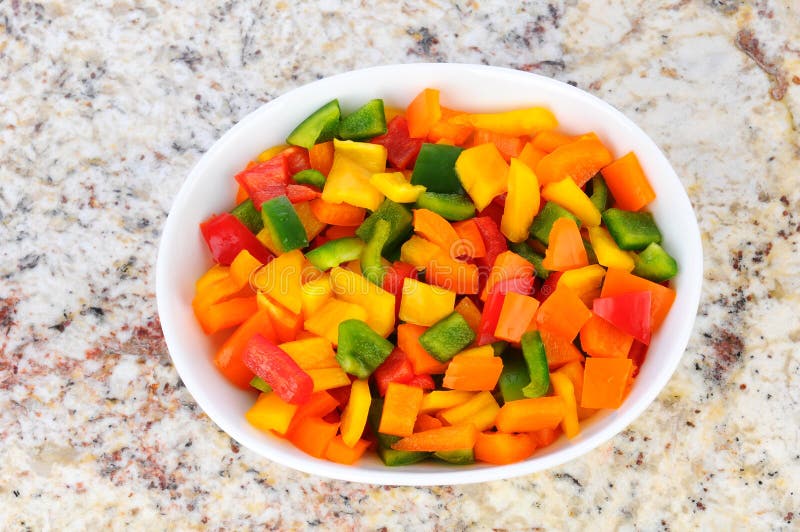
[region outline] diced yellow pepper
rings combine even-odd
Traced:
[[[212,284],[230,276],[230,268],[219,264],[215,264],[195,282],[195,291],[200,292]]]
[[[298,217],[306,232],[307,238],[309,242],[322,232],[328,225],[317,219],[310,207],[310,202],[304,201],[293,205]]]
[[[580,219],[583,224],[589,227],[596,227],[600,225],[601,221],[601,216],[600,212],[590,199],[580,188],[572,178],[568,176],[560,181],[549,183],[543,187],[541,194],[544,198],[557,204],[566,209]]]
[[[267,149],[258,155],[255,162],[264,162],[274,157],[290,146],[284,144],[280,144]]]
[[[365,427],[371,403],[371,397],[368,380],[364,379],[354,380],[351,386],[350,398],[342,414],[340,429],[344,443],[349,447],[353,447],[360,439]]]
[[[482,346],[466,349],[458,354],[465,356],[484,357],[491,357],[495,356],[494,349],[491,344],[487,344]]]
[[[243,250],[239,252],[230,265],[230,273],[233,280],[239,285],[246,286],[249,282],[251,274],[257,269],[262,266],[262,263],[252,256],[248,251],[243,249]]]
[[[306,372],[311,378],[313,382],[313,391],[316,392],[346,386],[350,384],[349,378],[342,368],[337,365],[336,367],[313,369],[306,370]]]
[[[309,281],[302,285],[301,301],[304,316],[309,317],[315,313],[326,301],[332,297],[332,291],[329,280],[329,277],[326,273],[323,277]]]
[[[558,280],[557,286],[567,286],[576,294],[587,307],[591,308],[593,299],[600,297],[601,287],[606,271],[601,265],[597,264],[587,266],[565,271]]]
[[[274,241],[270,232],[267,228],[264,228],[256,234],[256,238],[272,253],[277,256],[281,255],[283,251],[275,241]]]
[[[335,367],[340,367],[335,358],[335,354],[332,347],[331,341],[323,337],[312,337],[289,342],[283,343],[278,346],[292,358],[302,370],[306,370],[321,369]]]
[[[402,172],[391,172],[389,173],[374,173],[370,179],[370,183],[388,198],[397,203],[414,203],[418,198],[426,189],[423,185],[411,185]]]
[[[532,169],[518,159],[512,157],[508,173],[508,192],[501,221],[501,231],[510,241],[518,243],[527,239],[529,230],[534,217],[538,213],[540,204],[540,196],[538,180]]]
[[[468,124],[478,129],[483,129],[502,134],[514,136],[531,135],[546,129],[555,129],[558,125],[557,119],[550,110],[540,107],[532,107],[504,112],[479,114],[460,115],[451,119],[454,123]]]
[[[339,267],[334,267],[330,272],[330,279],[332,290],[336,297],[342,300],[359,305],[368,311],[368,315],[364,320],[372,329],[386,338],[394,329],[395,317],[395,295],[372,283],[358,273]]]
[[[406,278],[403,283],[402,294],[399,312],[399,318],[408,323],[425,326],[430,326],[453,312],[455,303],[456,293],[445,289],[427,284],[411,278]]]
[[[302,309],[302,272],[306,264],[305,256],[298,250],[293,250],[275,258],[264,267],[257,270],[253,278],[253,284],[260,291],[269,296],[294,314],[299,314]]]
[[[387,155],[387,151],[385,147],[379,144],[374,144],[366,142],[359,142],[348,140],[344,140],[334,139],[334,153],[344,155],[373,174],[385,172]]]
[[[478,393],[464,403],[441,411],[436,416],[450,425],[458,425],[468,423],[474,424],[479,431],[487,430],[494,426],[496,417],[500,409],[500,407],[497,402],[489,391],[483,391]]]
[[[435,390],[424,395],[419,412],[428,414],[445,409],[451,408],[464,403],[471,399],[476,392],[456,390]]]
[[[385,196],[368,182],[374,172],[359,164],[344,154],[335,152],[333,163],[326,180],[321,199],[331,203],[347,203],[351,205],[365,208],[373,211],[377,209]]]
[[[606,228],[599,227],[589,227],[588,232],[591,245],[597,257],[598,263],[609,268],[620,269],[628,272],[632,271],[635,265],[634,261],[630,254],[620,249]]]
[[[455,168],[461,184],[473,200],[478,211],[483,210],[498,195],[506,191],[507,187],[507,180],[508,166],[494,143],[486,143],[462,151],[455,163]]]
[[[562,397],[566,405],[565,415],[561,422],[561,427],[564,433],[568,438],[572,438],[580,433],[580,429],[577,411],[577,404],[574,391],[574,386],[568,377],[560,373],[556,372],[550,374],[550,381],[556,396]]]
[[[400,260],[421,269],[426,268],[432,260],[442,253],[441,248],[428,240],[413,234],[401,247],[401,251]]]
[[[278,433],[284,435],[287,431],[298,406],[284,402],[275,392],[260,394],[255,404],[245,413],[245,417],[249,423],[259,430],[266,432],[273,430]]]
[[[317,335],[322,336],[331,341],[334,345],[338,345],[338,331],[340,323],[349,319],[355,319],[366,321],[367,317],[367,311],[362,307],[356,304],[350,303],[333,298],[330,298],[311,316],[304,321],[304,329]]]

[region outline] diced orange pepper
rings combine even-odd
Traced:
[[[323,368],[304,370],[311,378],[313,382],[313,390],[314,392],[338,388],[349,384],[350,380],[348,376],[340,366]]]
[[[455,390],[474,391],[491,391],[496,385],[503,368],[502,358],[496,357],[482,357],[457,354],[450,362],[447,368],[443,382],[443,387]]]
[[[461,404],[442,410],[437,413],[437,417],[449,425],[455,425],[472,424],[480,431],[487,430],[493,427],[495,423],[495,419],[500,408],[490,391],[483,391],[474,395],[467,401]]]
[[[380,433],[404,437],[412,434],[414,425],[422,402],[423,392],[421,388],[394,382],[390,382],[387,388],[381,417],[378,429]]]
[[[532,297],[512,292],[508,292],[505,296],[496,328],[494,334],[496,338],[519,344],[522,335],[528,328],[528,326],[535,316],[539,306],[539,302]]]
[[[274,431],[282,435],[286,433],[294,416],[298,409],[298,405],[286,403],[274,392],[260,394],[255,404],[245,413],[245,417],[250,424],[263,432]]]
[[[192,302],[193,309],[201,309],[223,300],[239,292],[244,286],[242,285],[230,275],[228,275],[216,281],[210,282],[204,286],[201,290],[197,292]]]
[[[405,451],[426,451],[431,452],[470,449],[474,447],[478,432],[474,425],[466,424],[467,425],[448,426],[415,433],[405,437],[392,445],[393,449]]]
[[[487,143],[491,143],[495,145],[507,163],[513,157],[518,157],[524,148],[525,140],[523,137],[513,136],[496,133],[482,129],[477,129],[473,136],[473,146],[476,146]]]
[[[487,279],[485,287],[481,295],[481,299],[486,301],[488,295],[496,283],[513,279],[533,277],[534,272],[534,268],[533,264],[512,251],[504,251],[497,256]]]
[[[366,209],[345,203],[333,203],[325,201],[321,197],[310,201],[310,207],[315,217],[321,222],[332,225],[353,227],[358,226],[363,222],[366,214]]]
[[[583,325],[580,331],[581,348],[588,354],[597,357],[623,358],[627,356],[633,342],[633,337],[625,333],[601,317],[594,315]]]
[[[536,168],[536,174],[542,186],[552,182],[559,181],[568,176],[575,180],[576,184],[581,187],[602,168],[612,162],[613,157],[606,147],[597,138],[582,138],[573,142],[560,146],[539,161]]]
[[[237,191],[235,198],[235,203],[238,205],[243,202],[250,198],[247,191],[243,186],[239,185]]]
[[[408,124],[409,134],[410,138],[425,138],[431,129],[442,117],[442,112],[439,100],[439,90],[428,88],[419,93],[406,109],[406,116]]]
[[[622,359],[614,358],[590,358],[585,361],[584,374],[584,383],[581,404],[583,408],[618,408],[622,403],[630,375],[633,368],[631,359],[626,358]]]
[[[588,409],[580,406],[582,397],[584,370],[582,361],[572,361],[559,368],[556,372],[565,375],[572,382],[576,400],[578,420],[585,419],[596,413],[597,409]]]
[[[338,430],[339,423],[329,423],[320,418],[314,417],[307,417],[295,426],[293,426],[291,431],[287,433],[287,438],[298,448],[308,454],[317,458],[322,458],[328,445],[335,436]]]
[[[203,330],[207,335],[213,334],[221,330],[229,328],[240,324],[244,322],[258,310],[255,296],[248,296],[229,299],[203,308],[195,308],[195,315],[200,323]]]
[[[415,422],[414,429],[414,433],[420,432],[433,429],[439,428],[443,426],[442,422],[437,418],[432,416],[429,414],[420,413],[417,418]]]
[[[459,237],[452,225],[440,215],[427,209],[413,209],[413,226],[416,233],[438,246],[449,257],[453,258],[457,256],[457,247],[459,243]]]
[[[477,435],[474,451],[476,460],[497,465],[503,465],[521,461],[531,456],[535,451],[537,447],[533,437],[526,433],[516,434],[511,434],[500,432],[482,432]]]
[[[573,142],[579,138],[574,136],[563,133],[553,130],[545,130],[534,136],[531,143],[534,148],[549,153],[561,146]]]
[[[407,356],[412,365],[415,374],[440,374],[445,372],[447,366],[434,358],[426,351],[419,342],[419,338],[427,329],[427,327],[406,323],[397,326],[397,338],[398,346]]]
[[[312,417],[323,418],[335,410],[338,406],[338,401],[326,391],[315,391],[311,396],[307,402],[300,405],[293,417],[289,429],[290,431],[297,424],[304,419],[308,417]]]
[[[204,273],[195,283],[195,292],[197,293],[202,292],[206,288],[214,283],[230,276],[230,267],[219,264],[214,264],[211,268]]]
[[[262,266],[262,263],[255,258],[246,250],[242,250],[234,259],[230,266],[230,275],[237,284],[243,287],[247,285],[249,282],[251,274],[257,269]]]
[[[523,148],[518,157],[518,159],[528,166],[531,170],[535,170],[538,163],[547,153],[536,148],[529,141]]]
[[[552,271],[563,271],[588,266],[588,257],[578,227],[573,219],[563,216],[555,221],[550,232],[549,243],[541,266]]]
[[[539,308],[536,317],[539,330],[550,332],[563,337],[571,342],[584,324],[592,315],[591,311],[587,308],[573,290],[565,286],[557,286],[556,290],[546,299]]]
[[[537,398],[523,399],[506,402],[501,408],[497,416],[496,425],[499,431],[508,433],[519,432],[528,432],[548,428],[552,429],[559,425],[564,417],[567,406],[561,397],[553,396],[546,396]]]
[[[302,310],[302,274],[308,263],[300,250],[292,250],[277,257],[263,267],[256,271],[252,278],[253,284],[258,290],[280,304],[290,312],[296,315],[300,314]]]
[[[435,390],[424,394],[420,409],[420,413],[430,414],[462,404],[471,399],[475,394],[474,392],[451,390]]]
[[[539,331],[545,348],[545,352],[548,362],[548,366],[550,370],[556,369],[568,363],[577,361],[579,362],[584,360],[584,356],[571,341],[557,334],[551,333],[547,331]]]
[[[634,152],[630,152],[600,170],[618,207],[625,210],[638,211],[655,199],[656,196]]]
[[[601,297],[608,297],[627,293],[648,290],[651,294],[651,325],[655,332],[666,317],[677,295],[673,289],[637,276],[620,269],[608,268],[601,292]]]
[[[470,125],[455,123],[449,119],[459,116],[465,113],[441,107],[441,119],[434,124],[428,133],[428,139],[430,142],[437,143],[441,140],[451,141],[453,145],[461,145],[469,138],[472,133],[473,129]]]
[[[453,309],[460,314],[465,320],[473,331],[477,334],[479,330],[481,318],[481,311],[469,297],[463,297]]]
[[[327,228],[324,233],[325,237],[331,240],[348,237],[356,236],[355,232],[358,226],[334,226],[332,225]]]
[[[341,435],[338,435],[330,440],[324,454],[325,459],[330,461],[347,465],[351,465],[358,461],[365,452],[371,446],[368,440],[359,439],[352,447],[346,445],[343,440]]]
[[[334,149],[333,141],[329,141],[327,142],[315,144],[309,151],[309,159],[311,168],[320,172],[324,175],[327,176],[333,163]]]
[[[303,324],[302,313],[295,314],[284,307],[266,295],[259,293],[257,299],[259,308],[266,310],[270,316],[278,341],[282,343],[294,341]]]
[[[428,284],[437,286],[459,294],[477,294],[480,287],[480,273],[478,267],[474,264],[449,258],[443,253],[427,264],[425,270],[425,279]]]
[[[536,444],[537,448],[543,448],[555,442],[561,434],[560,427],[554,428],[546,428],[528,432],[528,433]]]
[[[486,247],[478,227],[473,218],[453,223],[452,225],[460,240],[456,253],[456,257],[482,258],[486,256]]]
[[[310,201],[306,201],[294,204],[294,208],[300,221],[304,228],[309,242],[322,232],[328,225],[316,218],[310,206]]]
[[[331,341],[334,345],[338,345],[338,329],[340,323],[349,319],[357,319],[365,322],[367,318],[367,311],[359,305],[332,298],[326,301],[315,313],[306,319],[303,326],[306,330],[326,338]]]
[[[242,324],[229,336],[216,353],[214,359],[214,364],[229,381],[238,387],[244,389],[250,389],[249,383],[253,376],[252,371],[243,363],[242,356],[246,343],[256,334],[260,334],[271,341],[276,342],[276,334],[269,314],[264,310],[259,310]]]

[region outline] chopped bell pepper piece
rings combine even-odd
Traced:
[[[263,379],[281,399],[291,404],[301,404],[309,400],[313,389],[313,382],[310,376],[298,366],[292,358],[277,346],[259,334],[256,334],[248,341],[242,356],[245,365],[255,374]]]
[[[412,434],[414,425],[423,397],[423,389],[394,382],[388,385],[378,430],[382,433],[397,436],[406,437]],[[416,449],[398,449],[402,450],[418,450]]]
[[[572,438],[576,436],[580,433],[580,428],[578,419],[576,398],[574,388],[572,383],[565,375],[555,372],[550,377],[555,395],[562,398],[565,404],[565,415],[560,424],[563,432],[568,438]]]
[[[486,247],[480,230],[474,219],[470,218],[453,224],[453,227],[457,234],[460,240],[456,258],[482,258],[486,256]]]
[[[491,392],[487,391],[482,391],[473,395],[466,401],[457,405],[441,410],[436,416],[451,426],[471,424],[481,431],[486,430],[494,426],[495,419],[500,407]]]
[[[580,188],[601,169],[612,161],[613,157],[606,147],[595,137],[582,137],[576,141],[560,146],[540,160],[535,170],[536,174],[542,185],[562,180],[566,177],[571,177],[576,183]]]
[[[239,388],[248,389],[253,373],[243,361],[243,354],[248,341],[256,334],[260,334],[270,339],[276,339],[276,334],[269,314],[265,311],[259,310],[233,332],[225,341],[215,354],[213,362],[227,380]]]
[[[310,149],[316,144],[332,140],[338,129],[340,118],[340,109],[338,100],[332,100],[318,109],[297,126],[290,134],[287,138],[287,143]]]
[[[527,238],[530,227],[536,214],[539,210],[540,197],[538,180],[532,170],[518,159],[512,157],[508,172],[508,192],[501,221],[501,232],[512,242],[520,243]]]
[[[382,99],[373,99],[368,102],[352,113],[341,119],[338,129],[338,137],[351,140],[361,140],[385,134],[387,132],[386,119],[384,112],[384,104]]]
[[[243,223],[230,213],[224,213],[213,216],[200,224],[200,229],[215,262],[224,265],[230,265],[240,251],[245,250],[249,251],[251,255],[263,263],[269,262],[272,256]]]
[[[419,195],[416,201],[416,207],[430,210],[451,221],[458,221],[470,219],[475,215],[475,206],[472,202],[466,195],[457,193],[441,193],[425,191]]]
[[[270,234],[273,240],[282,252],[286,252],[308,246],[308,237],[300,219],[295,209],[287,196],[283,195],[272,199],[262,204],[261,213],[265,228]]]
[[[544,256],[538,253],[526,242],[522,242],[518,243],[513,243],[509,245],[509,250],[529,261],[534,267],[535,275],[541,279],[546,279],[550,273],[542,264]]]
[[[395,261],[387,270],[383,280],[383,289],[395,296],[395,314],[399,314],[402,292],[402,286],[405,278],[417,278],[417,270],[415,266],[401,261]]]
[[[261,215],[255,207],[252,200],[248,198],[248,199],[238,204],[231,212],[234,216],[248,228],[252,233],[257,234],[263,227],[263,222]]]
[[[371,398],[368,381],[360,379],[352,382],[350,398],[342,414],[341,423],[340,427],[343,441],[347,446],[352,447],[359,441],[366,425],[368,415],[371,402]]]
[[[322,194],[322,199],[329,203],[346,203],[353,206],[373,210],[377,209],[383,199],[383,195],[368,182],[374,172],[352,159],[341,150],[337,149],[334,155],[333,164],[327,178]]]
[[[320,222],[337,226],[352,227],[358,226],[363,222],[366,212],[365,208],[353,206],[345,203],[330,203],[320,198],[312,201],[309,204],[314,215]]]
[[[467,354],[459,354],[452,358],[447,368],[443,382],[443,387],[455,390],[474,391],[490,391],[494,389],[502,371],[503,364],[501,358],[496,356],[489,357],[479,356],[471,356]]]
[[[419,341],[420,336],[426,331],[426,327],[420,326],[409,323],[405,323],[398,326],[397,331],[397,338],[398,348],[402,350],[407,356],[413,368],[415,374],[440,374],[444,373],[446,369],[446,365],[433,358],[422,346]]]
[[[402,116],[396,116],[389,121],[386,134],[373,138],[371,142],[385,147],[387,151],[387,160],[393,167],[399,170],[403,170],[413,166],[415,162],[423,142],[422,138],[411,138],[409,132],[408,121]]]
[[[544,345],[539,331],[530,331],[523,335],[521,341],[522,354],[527,368],[527,373],[529,380],[528,384],[523,387],[522,392],[523,397],[534,398],[543,396],[548,392],[550,385],[549,368]]]
[[[374,173],[370,179],[371,184],[389,199],[397,203],[411,203],[416,202],[421,193],[425,192],[425,187],[420,185],[413,185],[408,182],[402,172],[392,172],[388,173]]]
[[[313,382],[313,392],[318,392],[342,387],[350,384],[350,378],[338,364],[334,367],[310,369],[306,370]]]
[[[555,290],[542,304],[536,314],[536,320],[539,330],[547,331],[561,336],[569,341],[573,340],[585,322],[591,317],[592,313],[571,288],[558,284]]]
[[[601,214],[592,201],[577,185],[573,179],[567,177],[559,181],[552,182],[544,186],[541,193],[543,197],[547,200],[557,204],[566,209],[579,218],[584,225],[588,227],[595,227],[600,225],[601,221]]]
[[[584,383],[582,397],[580,406],[584,408],[617,408],[621,405],[632,369],[632,361],[627,358],[592,358],[586,360],[584,371]]]
[[[439,193],[457,194],[463,192],[455,167],[463,149],[459,147],[425,143],[420,149],[411,178],[411,184],[425,186],[427,191]]]
[[[305,169],[293,175],[292,178],[296,183],[311,185],[320,189],[323,189],[325,185],[326,179],[325,175],[319,171],[314,169]]]
[[[634,257],[635,266],[632,273],[654,282],[662,282],[672,278],[677,274],[678,268],[677,263],[658,243],[652,242],[641,252]]]
[[[662,239],[661,233],[654,221],[652,214],[648,212],[630,212],[615,208],[611,208],[603,212],[602,218],[615,242],[623,250],[642,250],[652,243],[660,243]]]
[[[531,292],[534,280],[531,276],[514,279],[503,280],[496,283],[489,292],[483,308],[480,325],[478,333],[478,344],[483,345],[497,341],[494,335],[502,308],[506,293],[511,292],[521,293],[526,295]]]
[[[454,309],[456,293],[442,288],[433,286],[407,277],[404,281],[399,316],[401,320],[409,323],[426,326],[430,326],[451,313]]]
[[[600,170],[619,208],[629,211],[638,211],[655,199],[656,195],[646,177],[636,156],[632,151],[628,154],[606,166]]]
[[[368,315],[364,320],[370,327],[383,337],[387,336],[394,330],[395,318],[395,296],[374,284],[358,273],[338,267],[331,269],[330,279],[333,292],[338,299],[359,305],[368,310]]]
[[[378,219],[373,228],[370,238],[364,246],[360,258],[360,267],[362,274],[367,280],[380,287],[382,287],[386,269],[381,262],[381,254],[389,239],[391,228],[390,223],[383,219]]]
[[[544,330],[540,333],[545,352],[547,359],[548,367],[551,371],[573,362],[582,362],[584,358],[583,354],[571,341],[560,335]]]
[[[412,227],[412,214],[406,207],[391,200],[387,199],[382,202],[366,220],[360,225],[356,231],[356,235],[366,242],[370,240],[377,220],[382,219],[390,223],[390,235],[384,249],[388,250],[394,248],[407,239]]]
[[[526,331],[529,325],[534,319],[540,303],[532,297],[525,295],[509,292],[504,298],[494,335],[498,339],[516,343],[520,342],[522,336]]]
[[[306,253],[305,257],[311,264],[322,271],[326,271],[334,267],[346,262],[357,259],[360,257],[364,248],[364,243],[360,238],[354,237],[346,237],[329,241],[314,249]]]
[[[309,154],[309,164],[311,168],[318,171],[324,175],[322,176],[327,176],[332,165],[334,153],[333,140],[329,141],[318,143],[308,150]]]
[[[330,461],[347,465],[351,465],[357,462],[370,446],[370,442],[367,440],[360,439],[351,447],[346,445],[343,440],[341,433],[333,438],[328,444],[325,451],[324,458]]]
[[[507,433],[520,432],[530,432],[542,429],[553,429],[560,424],[566,413],[566,405],[562,397],[552,396],[529,398],[507,402],[501,408],[497,416],[496,425],[499,431]]]
[[[552,112],[542,107],[532,107],[497,113],[468,114],[459,116],[457,120],[453,118],[456,123],[464,122],[478,129],[483,129],[502,134],[512,136],[533,135],[543,130],[554,129],[559,125]]]
[[[497,465],[505,465],[521,461],[531,456],[535,451],[537,447],[533,437],[529,433],[511,434],[500,432],[483,432],[478,434],[474,450],[475,458],[481,461]]]
[[[467,402],[476,394],[474,392],[455,390],[435,390],[424,395],[420,409],[420,414],[428,414],[451,408]]]
[[[506,135],[501,133],[497,133],[483,129],[477,129],[474,133],[472,141],[472,146],[477,146],[482,144],[491,143],[495,145],[507,163],[510,159],[518,157],[521,153],[525,145],[525,141],[524,137]]]
[[[269,393],[261,393],[256,402],[245,414],[247,421],[256,428],[265,432],[274,431],[282,435],[286,434],[293,417],[298,409],[298,405],[289,403],[281,399],[277,393],[273,392]]]
[[[362,307],[356,304],[339,300],[334,298],[330,298],[314,313],[309,317],[307,317],[303,325],[304,329],[317,335],[322,336],[330,341],[336,346],[338,343],[339,325],[343,322],[351,319],[362,320],[367,320],[367,311]]]
[[[455,169],[462,186],[467,192],[475,204],[476,208],[481,211],[487,207],[494,198],[507,190],[507,183],[508,165],[494,144],[488,143],[467,149],[459,155],[455,165]]]
[[[317,458],[322,458],[329,443],[336,435],[339,425],[338,423],[330,423],[319,417],[306,417],[297,424],[292,426],[291,429],[287,434],[287,438],[299,449],[308,454]]]
[[[588,266],[588,256],[577,225],[571,218],[559,218],[554,223],[549,236],[549,242],[542,265],[549,270],[561,271]]]
[[[605,276],[606,270],[598,264],[591,265],[566,271],[558,279],[557,285],[563,285],[572,289],[575,293],[587,307],[591,305],[593,300],[600,296],[602,282]]]
[[[389,383],[396,382],[404,384],[408,384],[414,376],[414,371],[407,354],[397,347],[373,373],[378,391],[380,396],[384,396]]]
[[[545,245],[549,245],[549,238],[554,222],[561,218],[571,218],[580,226],[580,220],[567,210],[553,202],[547,202],[539,213],[536,215],[530,228],[530,235],[540,241]]]
[[[363,320],[347,320],[339,324],[338,346],[336,358],[343,369],[348,373],[362,379],[368,378],[372,373],[389,355],[393,351],[394,346],[369,327]]]
[[[251,380],[249,384],[252,387],[261,392],[266,393],[272,392],[272,389],[264,380],[257,376],[254,376]]]
[[[460,314],[469,325],[472,330],[477,334],[480,328],[481,312],[475,303],[468,297],[462,297],[453,309]]]
[[[486,283],[484,290],[481,295],[481,299],[486,299],[496,283],[506,281],[522,278],[531,278],[531,286],[532,286],[534,267],[529,261],[511,251],[505,251],[497,255]]]
[[[607,207],[609,196],[609,191],[605,181],[602,176],[602,174],[596,174],[591,180],[588,185],[591,190],[590,199],[596,209],[602,213]]]
[[[621,331],[630,335],[644,344],[649,344],[652,329],[651,324],[651,294],[648,290],[598,298],[593,301],[592,312],[615,326]]]
[[[415,138],[425,138],[428,134],[431,128],[441,119],[442,113],[439,101],[439,90],[435,89],[426,88],[415,97],[406,109],[406,113],[410,137]]]
[[[387,153],[386,148],[380,145],[369,143],[334,139],[334,147],[335,155],[344,155],[358,165],[364,168],[373,174],[385,172],[386,167]]]
[[[601,292],[601,297],[605,297],[646,290],[651,293],[651,327],[655,331],[665,319],[676,297],[676,291],[670,288],[615,268],[608,268]]]
[[[608,268],[615,268],[629,272],[635,268],[635,262],[628,252],[621,250],[606,228],[600,227],[590,227],[588,231],[590,242],[595,253],[599,264]]]
[[[376,398],[372,400],[373,401],[369,410],[368,422],[377,440],[377,451],[380,459],[388,466],[399,466],[408,465],[419,462],[430,456],[429,452],[401,451],[392,449],[392,445],[402,438],[379,432],[379,426],[381,421],[384,403],[384,399]]]
[[[627,357],[634,340],[632,336],[622,331],[606,320],[594,314],[583,326],[580,331],[580,344],[583,351],[590,355],[595,357],[612,358],[622,358]]]
[[[478,432],[473,424],[448,426],[408,435],[392,445],[392,449],[406,451],[457,451],[474,448]]]
[[[440,362],[446,362],[472,343],[476,337],[475,333],[464,318],[457,311],[452,313],[434,324],[420,336],[419,342],[427,352]]]
[[[302,309],[302,274],[305,263],[302,253],[298,250],[293,250],[289,252],[279,256],[262,268],[258,269],[252,276],[252,285],[259,291],[269,296],[295,314],[299,314]]]
[[[478,264],[487,269],[492,267],[498,255],[503,252],[508,250],[507,243],[496,222],[492,219],[486,216],[479,216],[474,219],[485,245],[486,253],[484,257],[477,260]]]
[[[451,464],[460,465],[466,465],[474,463],[475,457],[473,449],[458,449],[460,450],[440,451],[433,452],[434,457]]]

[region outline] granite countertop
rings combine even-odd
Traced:
[[[7,530],[113,528],[242,528],[258,524],[278,528],[559,528],[644,529],[728,528],[796,529],[800,521],[800,281],[800,137],[800,8],[796,2],[712,0],[557,2],[317,2],[160,2],[155,0],[92,2],[0,0],[0,473],[0,528]],[[328,480],[289,470],[249,452],[225,435],[200,411],[173,369],[160,330],[154,291],[154,263],[161,226],[182,181],[206,149],[234,123],[275,96],[317,78],[364,66],[419,61],[470,62],[512,67],[565,80],[606,99],[633,119],[661,146],[681,178],[698,213],[705,251],[705,285],[694,334],[675,376],[644,416],[608,443],[560,468],[511,480],[455,487],[385,488]]]

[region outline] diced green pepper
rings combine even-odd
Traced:
[[[387,130],[383,100],[379,99],[373,99],[354,112],[343,118],[339,124],[338,133],[338,138],[349,140],[359,140],[366,139],[385,134]]]
[[[512,401],[525,398],[523,389],[531,383],[529,372],[525,360],[519,351],[513,351],[503,356],[503,368],[498,383],[502,396],[504,402]]]
[[[428,191],[442,193],[463,193],[463,189],[455,170],[455,163],[463,149],[454,146],[425,143],[421,148],[415,164],[411,179],[411,184],[425,186]]]
[[[318,247],[306,253],[306,258],[317,268],[323,271],[326,271],[345,262],[351,261],[360,258],[365,243],[360,238],[354,237],[345,237],[326,242]]]
[[[381,254],[389,238],[391,229],[389,222],[383,219],[378,219],[374,225],[370,239],[363,248],[360,258],[360,265],[363,276],[372,283],[382,287],[386,270],[381,261]]]
[[[463,194],[455,194],[431,192],[426,191],[419,196],[416,203],[416,207],[430,210],[438,214],[449,221],[459,221],[471,218],[475,215],[476,209],[474,204],[469,197]]]
[[[596,254],[590,242],[586,239],[582,239],[583,246],[586,252],[589,264],[597,264],[598,262]]]
[[[601,174],[599,172],[591,179],[590,184],[592,191],[590,198],[591,201],[594,205],[601,213],[606,209],[608,202],[609,190]]]
[[[581,224],[580,220],[564,208],[553,202],[547,202],[539,213],[535,217],[529,231],[531,236],[537,239],[545,245],[549,245],[549,237],[552,227],[556,220],[563,217],[567,217],[573,219],[579,228]]]
[[[307,184],[323,190],[326,180],[326,176],[317,170],[311,169],[307,169],[296,173],[291,177],[297,184]]]
[[[440,362],[446,362],[468,346],[475,340],[476,335],[462,315],[457,312],[454,312],[434,324],[419,337],[419,342],[428,353]]]
[[[523,395],[528,398],[534,398],[544,396],[548,391],[550,386],[549,369],[543,342],[538,331],[531,331],[524,334],[521,339],[521,344],[523,356],[528,369],[530,383],[522,389]]]
[[[505,351],[508,347],[509,343],[501,340],[502,341],[496,341],[491,344],[494,352],[494,356],[501,356]]]
[[[272,387],[261,378],[255,375],[251,380],[249,384],[252,387],[264,393],[268,393],[272,391]]]
[[[373,398],[370,407],[368,415],[368,422],[377,440],[377,451],[380,459],[388,466],[400,466],[413,464],[421,461],[429,457],[431,453],[427,452],[407,451],[400,451],[392,449],[391,445],[402,439],[398,436],[389,435],[378,432],[384,401],[380,398]]]
[[[264,226],[269,232],[276,245],[284,252],[302,248],[308,246],[307,234],[303,225],[292,204],[286,195],[281,195],[262,204],[261,215]]]
[[[252,232],[256,234],[263,229],[263,222],[261,215],[255,207],[252,200],[249,198],[232,209],[231,214],[237,218],[241,222]]]
[[[303,147],[309,149],[318,143],[326,142],[333,139],[338,129],[340,117],[340,109],[338,100],[334,99],[318,109],[297,126],[290,134],[287,138],[287,143]]]
[[[412,230],[412,222],[413,218],[411,212],[404,206],[388,199],[385,199],[378,208],[369,216],[362,223],[356,231],[356,235],[366,242],[370,240],[377,220],[382,219],[390,223],[390,231],[389,238],[384,248],[384,255],[388,254],[406,240]]]
[[[546,279],[550,272],[543,267],[542,263],[544,256],[536,252],[528,243],[523,241],[519,243],[509,243],[509,249],[522,257],[532,264],[533,264],[536,276],[542,279]]]
[[[474,463],[474,453],[473,449],[458,449],[460,450],[442,451],[434,452],[433,456],[443,461],[457,465],[465,465]]]
[[[394,348],[393,344],[372,330],[364,321],[353,319],[341,322],[338,331],[338,344],[336,359],[344,371],[359,378],[366,379],[387,358]]]
[[[662,238],[661,234],[650,212],[634,212],[613,208],[602,212],[602,219],[619,248],[625,250],[642,250],[652,243],[660,243]]]
[[[661,282],[670,279],[676,275],[678,270],[677,262],[656,242],[650,244],[634,258],[635,266],[632,274],[645,278],[654,282]]]

